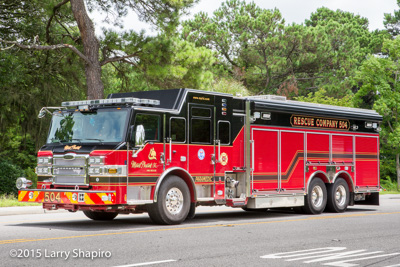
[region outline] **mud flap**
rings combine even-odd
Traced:
[[[355,204],[358,205],[379,205],[379,192],[374,192],[370,194],[365,196],[365,200],[361,201],[356,201]]]

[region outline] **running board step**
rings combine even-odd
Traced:
[[[276,196],[272,197],[261,197],[251,198],[249,199],[247,204],[247,208],[253,209],[270,208],[287,207],[291,207],[304,206],[304,196]]]

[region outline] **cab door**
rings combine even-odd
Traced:
[[[215,138],[214,125],[214,108],[210,105],[194,104],[190,103],[188,106],[189,111],[188,114],[189,136],[188,169],[191,174],[195,179],[196,187],[200,185],[201,193],[198,189],[198,195],[201,197],[214,197],[214,181],[216,157],[215,152],[215,146],[214,142]]]
[[[165,163],[166,169],[173,167],[178,167],[187,170],[187,156],[188,152],[187,147],[187,122],[186,118],[178,116],[173,116],[168,119],[168,123],[167,136],[165,139]]]
[[[126,199],[127,203],[137,203],[138,201],[141,203],[151,203],[151,188],[155,185],[158,178],[164,171],[164,164],[163,153],[164,155],[163,130],[164,126],[162,114],[146,112],[136,112],[131,124],[133,128],[132,133],[132,138],[128,152],[127,173],[127,188]]]

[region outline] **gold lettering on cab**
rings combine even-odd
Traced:
[[[201,96],[203,97],[195,96],[193,96],[194,101],[195,100],[206,101],[210,101],[210,98],[208,97]]]
[[[158,167],[158,164],[156,163],[149,163],[145,161],[139,162],[132,161],[131,163],[131,167],[137,169],[154,169]]]
[[[64,148],[64,150],[78,150],[82,147],[81,146],[73,145],[72,146],[66,145]]]
[[[212,182],[212,176],[196,176],[195,178],[195,182]]]
[[[345,130],[349,130],[350,126],[350,122],[348,120],[338,119],[316,117],[297,115],[292,115],[290,121],[291,125],[295,127],[302,127],[317,128],[334,129]]]

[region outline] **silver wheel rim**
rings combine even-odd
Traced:
[[[318,208],[322,206],[324,196],[323,195],[323,191],[321,187],[319,186],[315,186],[312,191],[311,195],[311,199],[314,206],[314,207]]]
[[[337,205],[340,206],[344,206],[346,199],[346,191],[344,186],[343,185],[339,185],[336,190],[335,195],[335,200]]]
[[[166,198],[166,202],[165,202],[168,212],[173,215],[179,214],[183,207],[183,202],[184,200],[183,195],[181,190],[175,187],[172,187],[167,193]]]

